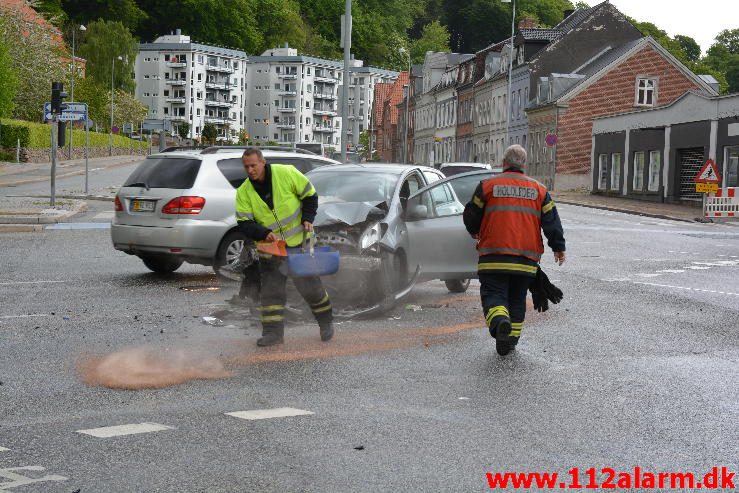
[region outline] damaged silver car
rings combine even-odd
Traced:
[[[461,216],[464,206],[455,192],[452,181],[431,167],[368,163],[315,169],[307,174],[319,194],[319,211],[314,225],[319,243],[336,248],[341,254],[341,267],[337,274],[324,279],[327,288],[334,299],[360,299],[367,304],[376,304],[393,297],[397,299],[411,289],[414,283],[436,279],[444,280],[449,291],[460,293],[467,290],[470,278],[476,278],[477,258],[475,242],[465,230]],[[482,172],[478,181],[492,174]]]

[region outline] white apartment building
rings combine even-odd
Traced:
[[[244,127],[245,116],[244,111],[247,55],[242,51],[190,42],[190,38],[177,30],[176,34],[161,36],[151,43],[140,43],[135,65],[136,98],[149,108],[148,119],[171,120],[173,127],[180,123],[189,123],[189,138],[200,138],[205,124],[214,124],[218,131],[218,140],[233,142],[238,141],[239,133]]]
[[[260,143],[274,141],[280,144],[307,143],[320,143],[338,150],[341,143],[341,99],[343,79],[343,61],[297,55],[297,49],[286,46],[267,50],[259,56],[250,57],[246,77],[246,97],[245,110],[247,114],[246,128],[251,140]],[[350,143],[355,146],[359,140],[359,135],[366,127],[371,109],[375,82],[393,82],[399,73],[371,67],[363,67],[361,60],[352,60],[348,114]]]

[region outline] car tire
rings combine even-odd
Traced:
[[[236,231],[232,231],[225,236],[222,240],[213,263],[213,268],[216,274],[222,279],[227,279],[219,273],[220,267],[237,262],[246,241],[248,241],[243,233]]]
[[[462,293],[466,292],[470,284],[470,279],[460,280],[457,279],[453,280],[446,280],[445,284],[448,290],[453,293]]]
[[[171,255],[154,255],[150,256],[140,256],[141,259],[147,268],[156,273],[161,274],[169,274],[175,271],[183,264],[184,260],[178,257]]]

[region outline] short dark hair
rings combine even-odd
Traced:
[[[257,155],[260,160],[264,160],[264,157],[262,152],[259,148],[255,147],[250,147],[246,149],[242,155],[242,160],[247,157],[251,155]]]

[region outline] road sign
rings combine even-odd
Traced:
[[[133,131],[133,124],[131,123],[124,123],[123,126],[123,133],[126,134],[131,134]]]
[[[704,183],[700,182],[696,184],[696,193],[716,193],[718,190],[718,183]]]
[[[87,114],[87,103],[65,103],[67,107],[59,116],[59,121],[85,121]],[[48,121],[51,120],[52,115],[50,102],[44,102],[44,121]]]
[[[117,126],[113,126],[112,129],[112,133],[116,134],[119,133],[119,128]]]
[[[701,170],[693,180],[697,183],[715,183],[717,184],[721,182],[721,177],[719,173],[716,165],[712,159],[708,159],[705,164]]]
[[[64,111],[59,117],[59,121],[86,121],[86,114],[84,113],[68,112]]]
[[[558,138],[556,134],[551,133],[545,136],[545,142],[548,147],[552,147],[556,145],[558,141]]]

